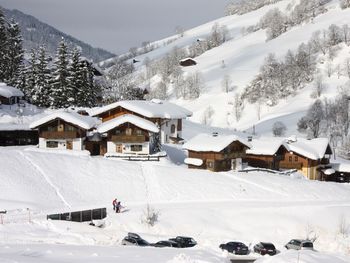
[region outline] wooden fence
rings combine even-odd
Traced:
[[[79,222],[84,222],[89,221],[102,219],[106,218],[107,214],[106,208],[98,208],[96,209],[86,210],[80,211],[70,212],[58,214],[53,214],[47,215],[47,219],[56,220],[61,220]]]

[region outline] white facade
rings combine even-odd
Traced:
[[[62,150],[67,149],[68,146],[71,142],[72,150],[74,150],[79,151],[84,150],[83,138],[67,139],[51,139],[39,138],[39,148],[44,149],[58,149]]]
[[[150,146],[149,142],[139,143],[120,143],[111,141],[107,141],[107,153],[112,154],[110,153],[123,154],[129,154],[144,155],[148,155],[150,152]]]
[[[169,120],[165,120],[162,124],[160,128],[161,140],[161,144],[168,143],[170,142],[170,137],[180,137],[182,136],[182,132],[180,131],[178,131],[178,119],[171,119]],[[172,131],[173,128],[173,133]],[[181,119],[180,121],[182,121]]]

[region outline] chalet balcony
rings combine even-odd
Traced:
[[[47,139],[71,139],[78,138],[80,137],[78,133],[79,132],[73,131],[61,131],[63,132],[55,131],[43,131],[42,133],[41,131],[40,137]]]
[[[143,135],[112,135],[111,140],[114,142],[131,143],[142,143],[146,141],[146,137]]]
[[[302,168],[302,163],[292,163],[284,162],[280,162],[280,168],[287,169],[296,169],[301,170]]]

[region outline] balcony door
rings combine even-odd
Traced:
[[[72,141],[67,141],[66,144],[66,149],[71,150],[73,149],[73,145]]]
[[[122,148],[123,148],[122,144],[116,144],[116,152],[118,153],[122,153]]]

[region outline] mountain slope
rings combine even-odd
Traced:
[[[73,37],[62,32],[47,24],[40,21],[36,18],[32,16],[25,14],[20,11],[16,10],[10,10],[2,8],[8,20],[12,18],[19,23],[24,41],[24,47],[28,53],[32,49],[37,49],[40,45],[44,45],[47,49],[48,53],[53,57],[55,56],[58,44],[63,37],[67,43],[70,48],[76,46],[80,47],[83,56],[93,60],[94,62],[98,62],[109,58],[115,56],[113,53],[107,51],[100,48],[95,48]]]
[[[296,133],[296,121],[302,116],[315,99],[310,97],[312,91],[313,83],[298,91],[296,95],[283,100],[273,107],[269,106],[246,103],[240,121],[236,120],[233,107],[235,94],[241,94],[244,89],[253,79],[259,71],[260,67],[269,53],[275,53],[278,60],[282,59],[288,50],[296,51],[299,45],[310,40],[311,36],[315,31],[327,29],[330,25],[335,24],[339,26],[349,23],[350,9],[341,9],[337,0],[331,1],[325,5],[327,11],[310,20],[296,26],[274,39],[266,41],[266,30],[261,29],[251,33],[247,33],[246,29],[257,24],[264,15],[270,10],[278,8],[285,13],[290,12],[290,5],[296,5],[299,1],[285,0],[269,5],[255,11],[240,15],[227,16],[184,32],[184,37],[175,36],[152,43],[158,48],[150,52],[136,57],[135,59],[141,62],[136,65],[139,74],[144,74],[145,67],[141,63],[147,58],[155,60],[165,57],[174,47],[187,48],[198,40],[209,36],[213,26],[217,24],[227,28],[229,39],[223,44],[206,52],[195,58],[197,66],[182,68],[185,76],[197,72],[201,73],[204,80],[205,87],[198,99],[191,100],[177,99],[170,86],[169,93],[171,100],[186,107],[194,112],[191,121],[202,122],[206,110],[210,105],[213,110],[210,124],[215,126],[236,128],[242,130],[251,129],[253,125],[263,128],[258,133],[272,133],[265,128],[277,120],[282,120],[288,125],[288,133]],[[330,61],[335,68],[337,64],[342,64],[349,55],[349,48],[343,44],[332,62],[327,56],[319,56],[317,66],[325,80],[327,89],[320,99],[327,97],[332,99],[337,93],[337,87],[345,84],[349,80],[345,73],[338,78],[334,73],[328,78],[325,65]],[[233,91],[227,93],[223,92],[222,83],[225,75],[229,75],[232,81]],[[156,88],[157,82],[151,82]]]

